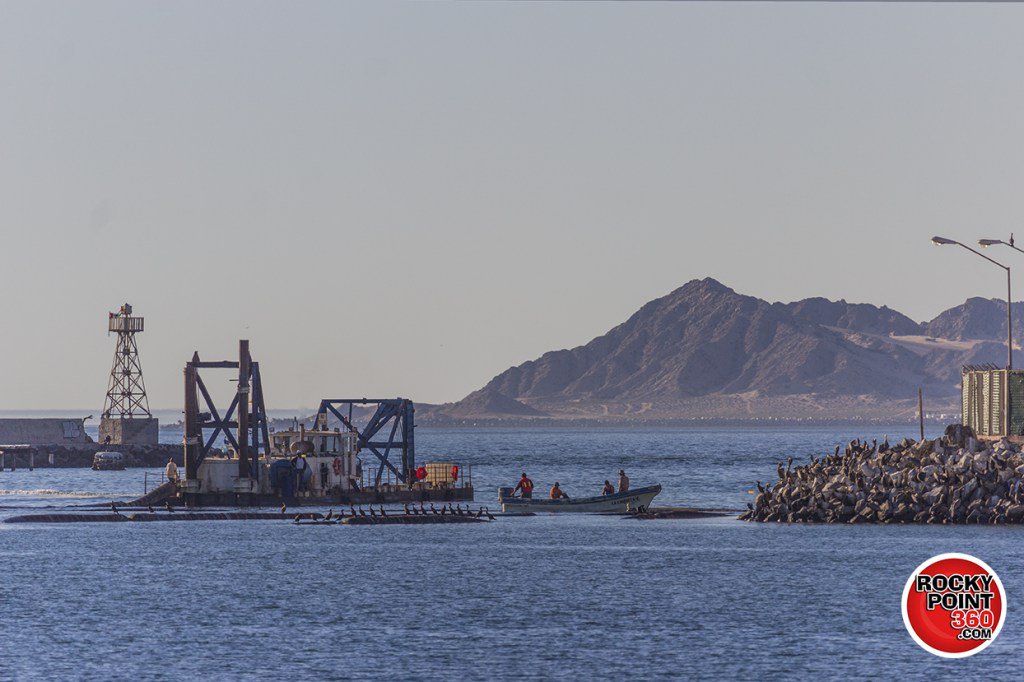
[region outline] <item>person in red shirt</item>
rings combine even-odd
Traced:
[[[520,480],[513,491],[512,495],[515,496],[516,491],[521,491],[521,498],[532,498],[532,493],[534,486],[532,480],[528,478],[525,472],[522,475]]]

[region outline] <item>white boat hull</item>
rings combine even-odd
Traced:
[[[655,485],[610,495],[556,500],[537,498],[503,497],[499,499],[503,512],[535,512],[558,513],[570,512],[591,513],[626,513],[642,507],[646,508],[661,491],[661,485]]]

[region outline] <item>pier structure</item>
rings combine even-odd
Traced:
[[[159,424],[150,411],[140,362],[136,334],[144,332],[144,317],[133,315],[132,305],[124,303],[119,310],[108,314],[108,333],[116,334],[117,340],[104,407],[99,426],[99,439],[101,444],[130,445],[156,445],[159,440]]]

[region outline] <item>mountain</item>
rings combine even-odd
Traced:
[[[833,301],[818,297],[787,304],[774,304],[791,312],[794,316],[815,324],[878,334],[917,335],[922,333],[922,326],[906,316],[885,306],[879,307],[868,304],[849,304],[845,300]]]
[[[932,320],[923,325],[924,333],[929,336],[954,340],[1005,340],[1007,327],[1006,302],[1001,300],[972,297],[960,305],[945,311]],[[1018,302],[1012,306],[1014,344],[1024,337],[1024,303]]]
[[[622,324],[582,346],[550,352],[500,373],[480,389],[459,402],[437,407],[432,414],[456,418],[499,417],[614,417],[656,419],[744,416],[757,418],[779,416],[834,418],[863,416],[891,417],[914,409],[919,386],[935,402],[952,410],[957,404],[960,367],[966,363],[1004,362],[1005,350],[990,332],[985,299],[970,299],[964,312],[949,311],[922,325],[889,308],[812,298],[792,303],[773,303],[738,293],[713,279],[693,280],[665,296],[649,302]]]

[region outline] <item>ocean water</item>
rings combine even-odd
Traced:
[[[0,680],[69,679],[135,680],[242,679],[274,680],[563,678],[712,679],[881,677],[888,678],[1016,677],[1024,647],[1024,528],[747,524],[730,518],[648,521],[598,516],[538,516],[470,526],[304,527],[285,522],[176,522],[141,524],[0,524]],[[780,459],[824,454],[853,436],[897,439],[914,431],[905,425],[889,427],[604,430],[417,430],[419,460],[454,460],[473,465],[478,504],[492,504],[496,489],[527,471],[542,490],[557,480],[572,495],[594,493],[622,467],[637,486],[658,481],[666,488],[655,504],[745,507],[754,479],[768,480]],[[941,552],[966,552],[982,558],[999,573],[1009,597],[1004,630],[990,647],[970,659],[942,660],[917,647],[903,627],[899,604],[904,582],[921,561]],[[0,473],[0,518],[43,508],[66,508],[141,494],[143,471],[24,470]]]

